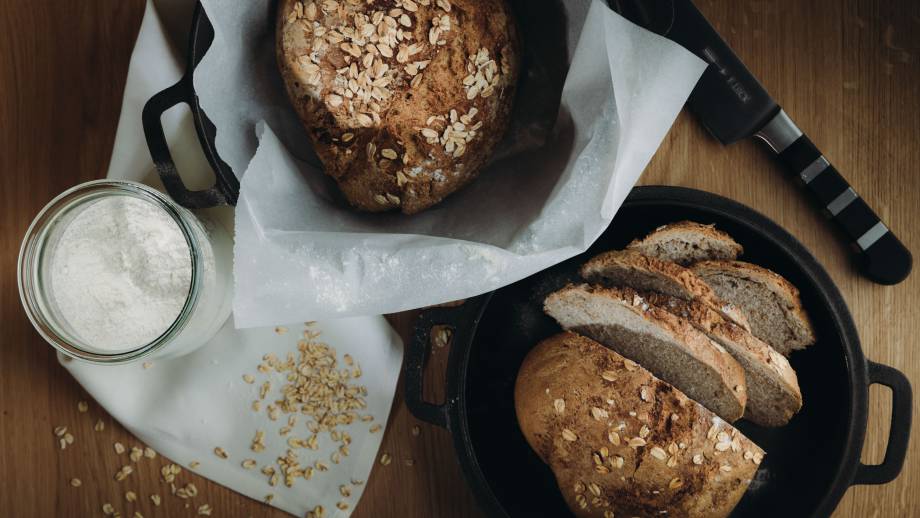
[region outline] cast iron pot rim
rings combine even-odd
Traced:
[[[715,194],[690,188],[667,186],[640,186],[633,189],[623,205],[638,206],[665,202],[698,210],[702,207],[736,223],[748,227],[795,258],[803,271],[815,284],[818,296],[828,308],[835,328],[841,336],[847,367],[850,401],[844,450],[829,489],[815,511],[815,516],[830,515],[853,481],[858,467],[867,425],[869,384],[867,361],[860,347],[859,337],[849,310],[834,282],[812,254],[790,234],[768,218],[747,206]],[[495,292],[491,292],[466,301],[460,320],[467,326],[467,330],[455,329],[448,360],[447,392],[444,414],[444,425],[451,433],[460,464],[467,482],[474,494],[481,509],[491,516],[508,516],[486,481],[472,446],[466,406],[467,373],[473,341],[481,318]],[[437,325],[437,317],[433,317],[432,324]]]

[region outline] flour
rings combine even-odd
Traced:
[[[150,202],[129,196],[115,196],[92,202],[80,211],[61,233],[50,256],[51,297],[69,330],[86,345],[104,352],[121,352],[137,348],[151,342],[167,330],[179,314],[187,298],[190,289],[192,270],[189,247],[179,226],[164,210]]]

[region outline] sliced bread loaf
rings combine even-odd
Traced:
[[[742,312],[719,298],[709,285],[699,278],[691,271],[674,263],[647,256],[634,250],[606,251],[594,257],[584,264],[581,269],[581,276],[589,282],[603,285],[628,287],[641,291],[654,291],[687,300],[698,300],[749,331],[750,325]]]
[[[763,450],[723,420],[647,370],[587,338],[571,333],[562,333],[540,342],[526,357],[517,375],[514,396],[517,419],[526,441],[553,472],[562,495],[575,516],[584,518],[673,516],[699,518],[725,518],[742,497],[764,456]]]
[[[580,285],[569,286],[551,294],[545,300],[543,309],[565,329],[574,331],[597,341],[646,368],[662,379],[673,385],[729,422],[735,421],[743,415],[747,397],[744,371],[737,361],[721,347],[688,323],[663,309],[650,305],[634,290],[627,288],[604,288]]]
[[[736,259],[743,251],[743,247],[732,239],[730,235],[715,228],[714,224],[706,225],[690,221],[682,221],[660,227],[642,239],[632,241],[627,248],[638,251],[644,255],[676,263],[685,266],[703,260],[713,260]]]
[[[740,261],[704,261],[693,266],[692,270],[709,285],[720,297],[738,307],[749,320],[753,334],[770,345],[777,351],[786,356],[793,350],[805,348],[815,342],[815,336],[811,322],[801,303],[798,290],[782,276],[760,266]]]
[[[724,347],[745,369],[748,397],[744,417],[758,425],[773,427],[785,425],[802,406],[802,397],[795,372],[787,360],[768,345],[733,323],[726,320],[710,308],[697,302],[691,302],[658,293],[642,293],[648,302],[664,309],[686,320],[699,330]]]

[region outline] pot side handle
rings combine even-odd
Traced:
[[[424,310],[416,320],[411,340],[407,350],[405,366],[405,401],[408,408],[415,417],[432,424],[447,428],[448,424],[448,407],[446,402],[440,405],[425,401],[423,397],[424,375],[424,370],[429,358],[431,343],[431,331],[434,326],[446,325],[450,318],[442,308]]]
[[[874,485],[887,483],[893,480],[899,475],[904,463],[908,447],[912,417],[912,391],[910,383],[903,373],[891,367],[868,361],[869,385],[877,383],[889,387],[892,391],[892,414],[887,446],[884,459],[880,465],[867,465],[860,462],[852,485],[869,484]]]
[[[448,369],[455,365],[454,356],[469,347],[474,333],[488,296],[482,296],[467,300],[457,307],[438,307],[424,310],[416,320],[412,337],[407,350],[405,365],[405,402],[411,413],[419,419],[445,428],[449,427],[450,414],[454,403],[451,394],[447,392],[445,403],[439,405],[425,401],[423,396],[424,370],[428,360],[431,348],[431,329],[437,326],[444,326],[452,331],[449,338],[450,356]],[[448,372],[448,380],[456,373]]]

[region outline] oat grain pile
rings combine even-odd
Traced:
[[[519,70],[520,45],[514,19],[505,0],[281,0],[276,24],[278,63],[291,100],[306,127],[327,174],[333,176],[352,205],[366,211],[400,210],[409,214],[425,209],[472,180],[490,156],[507,128]]]
[[[307,323],[301,339],[297,342],[297,351],[286,354],[283,359],[272,353],[266,354],[256,369],[259,374],[243,374],[244,383],[259,385],[259,399],[252,402],[251,409],[256,412],[264,412],[270,421],[280,423],[277,434],[285,439],[285,448],[279,450],[274,465],[258,466],[257,460],[248,458],[238,461],[245,470],[259,468],[270,488],[282,483],[287,487],[294,487],[298,480],[307,481],[330,469],[330,464],[338,464],[349,455],[352,438],[344,427],[357,423],[368,423],[368,427],[379,429],[380,425],[372,424],[374,417],[366,413],[368,389],[356,381],[362,376],[361,368],[349,354],[343,355],[341,365],[334,347],[318,340],[321,332],[313,330],[313,323]],[[266,429],[254,430],[249,447],[252,452],[266,451]],[[352,505],[348,500],[352,493],[350,486],[362,485],[364,481],[352,480],[350,485],[343,485],[339,492],[343,499],[335,504],[340,509],[347,509]],[[321,449],[320,437],[326,437],[335,445],[332,451]],[[224,448],[217,446],[214,453],[220,458],[232,460]],[[272,386],[279,374],[284,381],[279,388]],[[279,334],[287,334],[287,328],[279,327],[274,331]],[[263,500],[270,502],[275,496],[270,492]],[[314,510],[313,516],[322,516]]]

